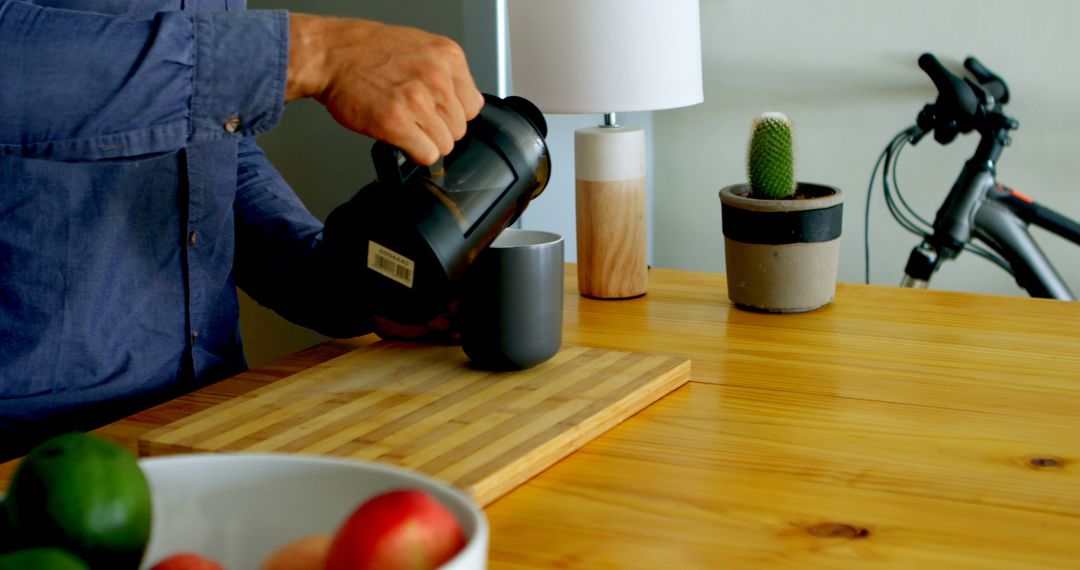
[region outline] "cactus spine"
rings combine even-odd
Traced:
[[[785,199],[794,196],[796,185],[794,170],[794,139],[792,122],[785,114],[777,112],[770,112],[762,114],[754,120],[753,131],[749,146],[748,157],[748,175],[753,197],[771,199]]]

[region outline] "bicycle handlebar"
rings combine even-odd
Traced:
[[[1003,106],[1008,97],[1008,90],[1004,81],[971,56],[964,61],[964,68],[974,76],[976,81],[951,73],[933,54],[925,53],[918,58],[918,65],[932,80],[938,91],[937,99],[923,108],[918,117],[916,129],[909,131],[908,142],[914,144],[931,131],[939,143],[948,144],[960,134],[976,131],[982,136],[973,156],[967,162],[934,219],[932,234],[926,235],[924,242],[913,254],[907,274],[917,280],[926,280],[941,261],[956,257],[972,239],[975,214],[985,199],[988,189],[994,185],[996,164],[1002,151],[1010,143],[1009,132],[1019,124],[1003,113]]]
[[[935,140],[944,145],[952,142],[958,134],[967,133],[975,130],[996,140],[998,133],[1016,128],[1015,121],[1001,113],[1002,106],[1009,100],[1008,87],[1001,78],[989,70],[973,57],[966,58],[964,67],[975,77],[978,83],[968,78],[962,78],[947,70],[936,57],[928,52],[918,58],[918,65],[930,78],[938,89],[938,96],[935,102],[926,106],[920,114],[917,123],[920,130],[911,139],[915,144],[923,135],[933,131]]]

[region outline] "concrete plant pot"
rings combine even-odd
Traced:
[[[749,184],[730,185],[720,190],[729,299],[739,307],[760,311],[780,313],[794,313],[814,310],[831,302],[835,296],[842,218],[842,192],[837,188],[815,184],[799,183],[795,198],[779,200],[751,198]]]

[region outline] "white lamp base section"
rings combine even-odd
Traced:
[[[648,284],[647,201],[645,138],[643,128],[595,127],[576,130],[575,136],[577,258],[579,292],[584,296],[603,299],[622,299],[640,296],[646,293]]]

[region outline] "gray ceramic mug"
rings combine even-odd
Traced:
[[[491,370],[518,370],[532,367],[549,359],[559,351],[562,342],[564,241],[560,235],[544,231],[509,229],[502,232],[487,249],[480,253],[463,277],[459,311],[462,346],[476,368]]]

